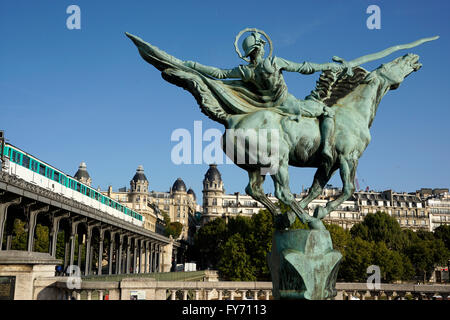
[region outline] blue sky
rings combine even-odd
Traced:
[[[274,44],[274,54],[293,61],[329,62],[334,54],[349,60],[397,44],[410,42],[425,37],[440,35],[440,39],[409,50],[396,53],[379,61],[363,65],[369,70],[408,52],[420,54],[423,68],[406,79],[398,90],[390,92],[383,98],[371,131],[372,141],[360,160],[357,173],[361,188],[369,187],[376,190],[392,189],[410,192],[422,187],[449,187],[450,175],[449,165],[450,147],[449,131],[450,103],[448,98],[450,66],[449,18],[450,1],[339,1],[333,0],[311,1],[167,1],[42,1],[0,0],[0,26],[2,33],[0,56],[0,129],[4,130],[10,142],[70,174],[75,173],[81,160],[86,162],[95,187],[128,187],[138,165],[143,165],[152,190],[167,191],[178,176],[201,197],[202,180],[209,165],[174,165],[169,156],[176,143],[170,141],[171,133],[179,127],[193,131],[194,121],[202,121],[203,129],[222,127],[202,114],[192,96],[187,92],[163,80],[159,72],[140,58],[134,45],[123,35],[126,31],[137,35],[180,59],[197,61],[203,64],[227,68],[243,63],[234,52],[234,36],[244,27],[257,27],[269,34]],[[247,173],[233,165],[221,165],[220,170],[228,193],[243,192],[247,182]],[[319,75],[285,74],[290,93],[301,99],[312,90]],[[297,193],[311,184],[314,169],[291,168],[291,189]],[[77,4],[81,10],[81,30],[70,30],[66,28],[67,6]],[[373,3],[381,8],[381,30],[368,30],[366,8]],[[337,173],[330,182],[337,186],[342,186]],[[274,192],[269,178],[265,185],[266,192]]]

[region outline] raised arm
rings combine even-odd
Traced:
[[[187,67],[191,68],[198,71],[199,72],[210,76],[218,79],[235,78],[241,78],[241,73],[238,68],[230,69],[222,69],[214,67],[208,66],[203,65],[197,62],[189,61],[184,61],[183,64]]]
[[[277,57],[277,61],[276,62],[279,67],[283,70],[291,72],[298,72],[304,74],[310,74],[314,73],[318,71],[325,71],[329,70],[338,72],[344,69],[340,64],[334,63],[329,63],[319,64],[308,62],[298,63],[294,62],[281,58]]]

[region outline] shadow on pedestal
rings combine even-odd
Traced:
[[[275,299],[297,299],[320,300],[329,299],[335,297],[337,293],[335,287],[337,275],[342,256],[339,251],[333,250],[331,237],[328,231],[324,230],[295,230],[281,231],[277,230],[274,234],[272,242],[272,251],[267,255],[269,267],[271,272],[273,287],[273,295]]]

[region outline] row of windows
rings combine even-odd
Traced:
[[[18,164],[60,184],[98,201],[132,217],[142,222],[142,216],[139,214],[104,196],[92,189],[75,180],[68,177],[54,170],[18,151],[8,147],[5,147],[5,153],[9,156],[11,161]]]

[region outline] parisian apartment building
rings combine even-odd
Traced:
[[[450,224],[450,202],[449,189],[431,189],[423,188],[414,192],[409,193],[403,192],[396,192],[392,190],[378,191],[368,190],[355,192],[351,198],[344,202],[323,220],[327,223],[337,224],[345,229],[350,229],[353,225],[362,221],[367,214],[379,211],[385,212],[396,219],[402,228],[408,228],[415,231],[420,230],[431,231],[443,224]],[[201,226],[214,219],[219,218],[227,219],[238,215],[251,217],[265,207],[249,196],[238,192],[230,194],[225,193],[224,183],[217,165],[212,164],[206,172],[203,182],[203,198]],[[308,209],[311,215],[317,206],[325,206],[327,202],[336,198],[341,194],[341,189],[327,185],[320,196],[308,205]],[[303,190],[299,193],[294,195],[298,201],[307,195],[308,190]],[[267,195],[275,204],[279,200],[272,195]]]

